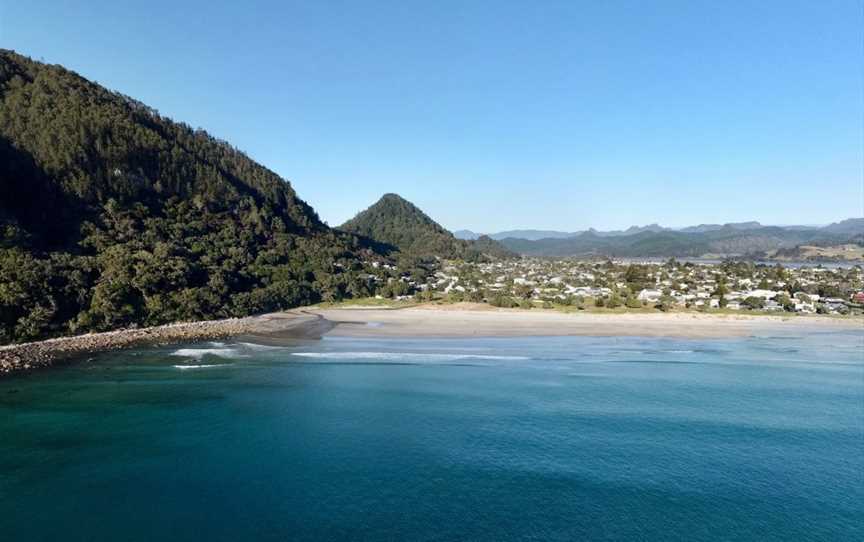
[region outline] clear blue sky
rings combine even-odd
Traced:
[[[590,226],[607,229],[657,222],[671,226],[756,219],[768,223],[824,223],[864,214],[864,14],[861,1],[793,1],[711,2],[707,1],[423,2],[246,2],[172,1],[126,2],[95,0],[80,2],[0,0],[0,45],[48,62],[62,64],[108,87],[137,98],[169,116],[228,140],[284,177],[331,225],[340,223],[387,192],[396,192],[416,203],[446,227],[490,231],[523,227],[575,230]]]

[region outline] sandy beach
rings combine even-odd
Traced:
[[[246,318],[174,324],[65,337],[21,344],[0,346],[0,376],[47,367],[63,361],[98,352],[128,348],[230,338],[263,344],[285,345],[298,340],[315,340],[324,336],[370,338],[428,337],[497,337],[590,335],[595,336],[635,336],[693,338],[715,338],[772,334],[800,335],[812,332],[843,329],[864,331],[864,319],[818,317],[747,315],[717,315],[693,313],[565,313],[549,310],[499,309],[481,304],[462,303],[449,305],[429,304],[406,308],[354,307],[300,309]]]
[[[336,324],[327,336],[362,337],[459,337],[550,336],[586,335],[601,336],[638,336],[690,338],[713,338],[757,335],[767,333],[781,333],[798,334],[836,329],[856,329],[864,332],[864,319],[855,319],[820,317],[748,315],[716,315],[695,313],[564,313],[548,310],[497,309],[486,305],[464,303],[451,305],[424,305],[401,309],[361,308],[336,308],[310,311]]]

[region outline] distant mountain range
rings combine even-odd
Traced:
[[[772,227],[790,231],[816,231],[820,230],[824,232],[855,235],[864,232],[864,218],[851,218],[825,227],[800,225],[774,226],[766,226],[757,221],[720,224],[702,224],[680,228],[672,228],[664,227],[656,223],[644,226],[632,226],[624,230],[601,231],[591,228],[587,230],[570,232],[551,230],[536,230],[532,229],[510,230],[486,234],[492,239],[500,241],[506,239],[514,239],[532,241],[536,241],[544,239],[564,239],[576,237],[588,233],[601,237],[610,237],[634,235],[645,232],[665,232],[702,233],[718,231],[741,230],[746,231]],[[478,239],[482,234],[463,229],[455,231],[454,235],[460,239]]]
[[[512,230],[489,234],[488,237],[498,241],[509,238],[532,240],[537,240],[547,238],[566,238],[579,234],[575,233],[546,230]],[[477,239],[483,235],[469,230],[458,230],[453,233],[457,238],[470,240]]]
[[[723,224],[704,224],[675,229],[653,224],[645,226],[633,226],[625,230],[599,231],[592,228],[586,231],[568,232],[549,230],[511,230],[487,235],[510,250],[527,256],[560,256],[661,257],[737,256],[770,257],[778,250],[787,250],[803,245],[829,246],[849,243],[864,244],[864,218],[852,218],[825,226],[767,226],[755,221]],[[458,238],[475,239],[481,235],[469,230],[459,230],[455,234]]]
[[[704,225],[682,230],[643,228],[636,233],[620,232],[596,232],[591,230],[564,238],[522,239],[508,238],[498,241],[507,248],[520,254],[532,256],[560,256],[659,257],[741,256],[755,258],[769,258],[778,250],[795,248],[803,245],[822,246],[833,246],[850,243],[864,245],[864,218],[846,220],[820,228],[735,225],[729,224],[716,228],[712,225]]]

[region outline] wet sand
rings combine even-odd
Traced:
[[[565,313],[549,310],[498,309],[482,305],[459,304],[455,305],[424,305],[405,309],[339,308],[310,311],[336,324],[327,336],[360,337],[463,337],[550,336],[588,335],[597,336],[634,336],[698,338],[749,336],[770,333],[805,334],[809,332],[842,329],[856,329],[864,332],[864,319],[835,318],[811,316],[723,315],[693,313]]]

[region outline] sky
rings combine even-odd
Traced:
[[[49,63],[61,64],[109,88],[134,97],[170,117],[225,139],[286,179],[332,225],[338,225],[390,191],[411,200],[447,228],[490,232],[519,228],[566,230],[617,229],[656,222],[668,226],[755,220],[770,224],[822,224],[864,214],[864,4],[860,1],[806,1],[710,2],[701,0],[520,2],[490,1],[261,2],[0,0],[0,45]]]

